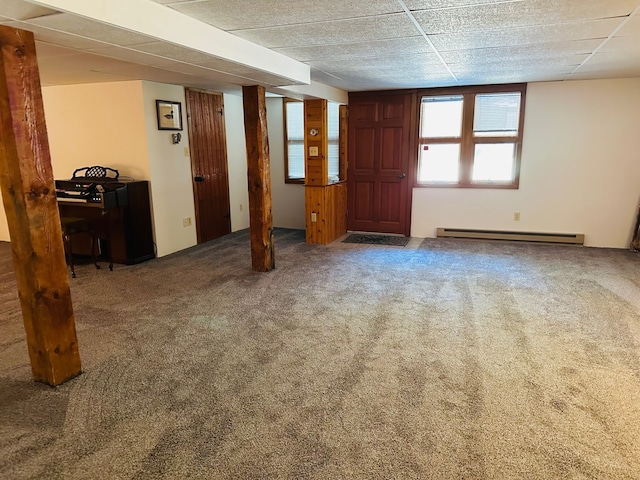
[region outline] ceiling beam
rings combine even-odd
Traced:
[[[229,61],[288,79],[291,84],[310,84],[310,66],[279,53],[246,40],[176,11],[163,5],[147,0],[114,0],[95,2],[83,0],[28,0],[32,3],[89,19],[105,24],[151,37],[155,39],[195,50]]]

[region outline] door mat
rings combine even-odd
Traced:
[[[359,234],[351,234],[342,241],[342,243],[351,243],[370,244],[390,246],[406,246],[410,239],[408,237],[379,235]]]

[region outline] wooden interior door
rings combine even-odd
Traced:
[[[186,89],[187,114],[191,154],[192,174],[194,193],[197,239],[201,243],[223,236],[231,232],[229,188],[223,96],[190,89]]]
[[[348,205],[348,229],[354,231],[389,233],[409,235],[410,225],[409,219],[411,178],[410,165],[411,123],[413,94],[388,94],[365,96],[351,96],[349,103],[349,128]]]

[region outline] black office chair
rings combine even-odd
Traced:
[[[97,261],[96,250],[98,241],[92,222],[89,220],[81,218],[67,217],[61,217],[61,223],[66,260],[72,274],[72,278],[76,278],[76,275],[73,258],[72,241],[72,236],[79,234],[90,234],[92,243],[91,250],[92,259],[97,269],[101,269]]]

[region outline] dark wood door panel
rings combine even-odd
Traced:
[[[376,152],[376,129],[373,127],[364,127],[354,129],[353,136],[353,145],[357,146],[357,148],[353,148],[349,156],[352,164],[351,167],[354,172],[360,173],[364,170],[374,171],[374,159]]]
[[[222,95],[214,94],[187,89],[187,107],[188,117],[196,216],[196,227],[198,235],[198,243],[205,242],[227,234],[231,232],[230,213],[229,188],[223,99]]]
[[[349,139],[348,200],[348,229],[353,230],[387,233],[409,234],[409,228],[407,211],[410,197],[409,167],[412,94],[384,94],[368,96],[356,96],[350,99]]]
[[[361,221],[365,221],[369,222],[373,220],[373,209],[375,182],[358,182],[356,185],[353,197],[353,208],[352,208],[354,220]]]
[[[404,165],[402,156],[405,151],[402,144],[404,132],[403,127],[382,127],[380,130],[381,145],[380,143],[380,172],[383,174],[400,174],[403,170]]]

